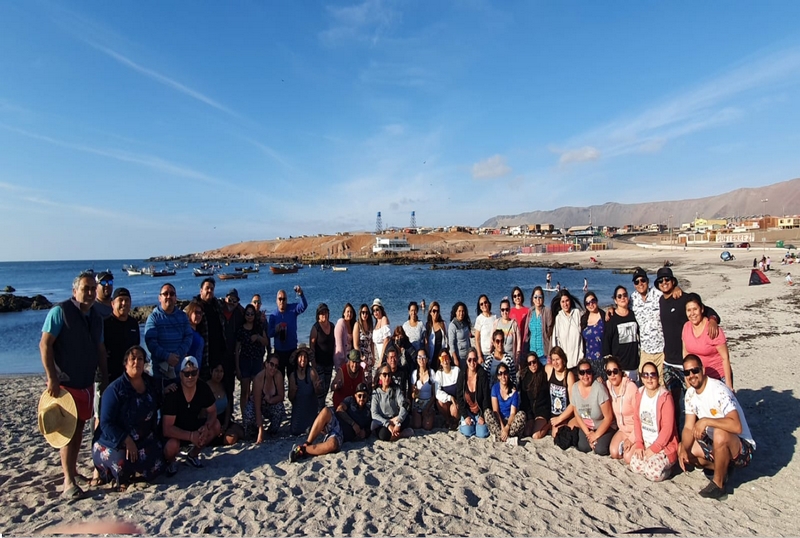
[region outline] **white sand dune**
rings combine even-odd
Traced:
[[[247,444],[207,451],[204,469],[183,466],[174,478],[161,477],[154,485],[135,484],[122,494],[103,488],[89,489],[87,498],[68,504],[60,499],[61,474],[57,451],[50,448],[36,430],[35,403],[45,384],[41,376],[3,377],[0,389],[4,401],[0,434],[0,533],[34,535],[58,524],[100,519],[120,519],[136,523],[148,534],[171,535],[592,535],[619,534],[642,528],[666,527],[687,535],[797,535],[800,467],[796,457],[800,419],[798,395],[797,353],[800,342],[800,287],[786,288],[777,264],[772,285],[748,287],[749,261],[721,263],[716,252],[692,253],[625,250],[601,254],[606,267],[642,265],[654,271],[667,256],[677,263],[672,269],[684,285],[691,279],[691,287],[721,314],[730,345],[737,391],[758,446],[751,466],[733,475],[734,494],[721,502],[702,499],[696,492],[706,483],[700,471],[679,475],[664,483],[651,484],[610,459],[557,448],[550,439],[525,442],[516,447],[475,439],[466,440],[459,433],[440,430],[390,444],[374,441],[345,445],[345,451],[291,465],[286,456],[296,438],[279,436],[259,446]],[[88,441],[79,459],[82,473],[91,474]]]

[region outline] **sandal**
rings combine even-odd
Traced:
[[[83,490],[76,484],[74,483],[62,493],[62,497],[68,501],[74,501],[80,499],[84,494]]]

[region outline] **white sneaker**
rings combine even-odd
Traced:
[[[506,439],[506,444],[513,446],[518,446],[518,437],[510,437]]]

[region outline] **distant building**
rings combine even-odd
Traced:
[[[789,229],[800,228],[800,217],[796,216],[790,217],[783,217],[778,219],[778,227],[781,229]]]
[[[412,250],[410,245],[405,238],[386,238],[376,237],[376,243],[372,248],[373,253],[378,254],[388,252],[392,253],[409,252]]]

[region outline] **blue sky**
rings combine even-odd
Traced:
[[[479,224],[491,216],[573,205],[691,198],[797,178],[800,116],[800,2],[485,2],[481,1],[251,2],[26,2],[0,3],[0,260],[131,258],[202,251],[243,240],[373,229],[378,210],[387,225],[406,226],[413,209],[419,225]]]

